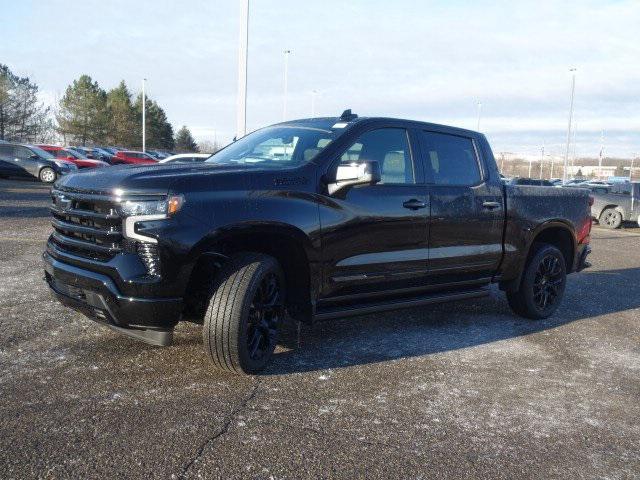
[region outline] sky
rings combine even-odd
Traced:
[[[316,116],[337,116],[348,107],[361,116],[388,116],[415,119],[476,129],[478,102],[481,106],[480,130],[487,135],[495,151],[536,155],[544,144],[547,153],[562,156],[566,146],[572,67],[577,68],[574,112],[575,142],[570,149],[578,156],[598,156],[603,131],[606,156],[627,157],[640,154],[640,0],[525,1],[291,0],[250,0],[247,124],[250,130],[283,120],[284,50],[289,50],[288,119],[310,117],[314,89]],[[54,104],[73,80],[86,73],[108,90],[124,79],[134,93],[139,92],[142,78],[147,78],[147,93],[163,107],[175,129],[187,124],[197,140],[229,141],[235,133],[239,16],[238,0],[175,1],[103,0],[0,0],[0,60],[21,76],[27,75],[40,86],[43,102]]]

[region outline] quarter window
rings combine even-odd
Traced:
[[[432,180],[435,184],[468,186],[478,184],[481,180],[481,174],[473,143],[470,138],[453,135],[430,132],[423,132],[423,138],[426,154],[427,169],[431,171]]]
[[[381,183],[392,184],[415,184],[415,175],[406,130],[397,128],[383,128],[364,133],[344,152],[341,158],[341,164],[359,163],[366,161],[378,161],[381,171]]]

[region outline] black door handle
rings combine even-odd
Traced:
[[[424,202],[416,199],[413,199],[406,201],[403,203],[403,207],[413,210],[421,209],[422,208],[426,208],[427,204]]]
[[[484,208],[490,210],[497,209],[501,207],[501,203],[499,202],[487,201],[482,204]]]

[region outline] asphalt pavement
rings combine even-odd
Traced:
[[[542,322],[514,317],[498,289],[487,298],[322,323],[303,328],[299,348],[293,326],[288,326],[271,366],[260,376],[240,377],[212,370],[205,356],[198,325],[180,324],[172,347],[154,347],[126,338],[52,301],[42,278],[41,255],[49,230],[48,187],[31,181],[0,180],[0,477],[5,478],[370,478],[592,478],[625,479],[640,476],[640,228],[611,231],[594,227],[590,269],[569,277],[565,300],[555,316]]]

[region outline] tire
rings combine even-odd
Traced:
[[[606,208],[601,214],[599,220],[599,224],[604,227],[610,229],[616,229],[620,227],[622,223],[622,215],[619,211],[614,208]]]
[[[528,319],[546,319],[555,312],[562,301],[566,284],[566,265],[564,255],[553,245],[541,243],[534,245],[532,255],[528,261],[524,270],[519,290],[515,292],[507,292],[507,300],[513,312]]]
[[[41,182],[46,183],[52,183],[56,181],[57,175],[55,171],[51,168],[49,167],[45,167],[40,170],[39,174],[39,178]]]
[[[254,374],[262,370],[268,363],[275,348],[279,329],[285,314],[285,285],[283,272],[277,260],[267,255],[255,253],[241,253],[233,256],[221,269],[213,283],[212,290],[205,315],[203,330],[203,342],[210,359],[216,368],[239,374]],[[267,308],[255,308],[259,304],[267,305]]]

